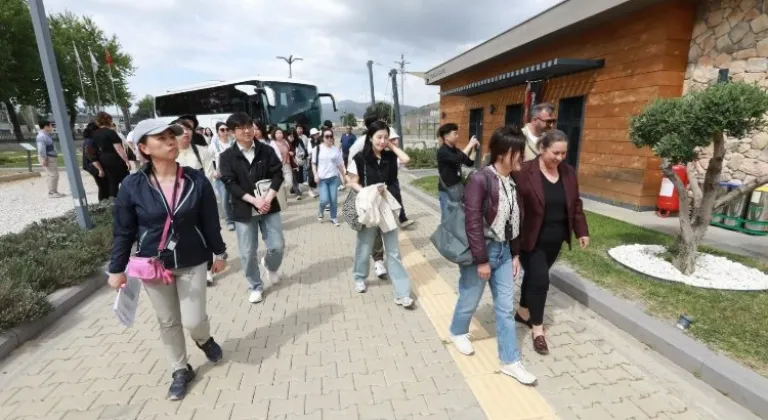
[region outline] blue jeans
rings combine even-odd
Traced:
[[[221,206],[223,207],[226,219],[226,223],[232,223],[233,221],[232,217],[233,209],[231,201],[231,197],[224,183],[220,179],[216,179],[215,183],[215,187],[221,201]]]
[[[319,180],[318,188],[320,199],[318,216],[323,216],[325,208],[330,204],[330,217],[333,221],[337,219],[338,189],[341,184],[341,182],[338,176]]]
[[[263,283],[259,270],[257,257],[258,247],[258,234],[260,230],[267,249],[264,263],[269,271],[279,271],[283,258],[285,245],[280,212],[271,214],[254,216],[249,223],[235,222],[236,232],[242,265],[251,290],[263,290]]]
[[[386,264],[389,277],[393,284],[396,298],[406,297],[410,297],[411,292],[409,276],[403,265],[400,254],[398,238],[398,230],[397,229],[384,233],[383,231],[381,234],[387,257]],[[355,282],[363,282],[367,279],[370,269],[370,259],[379,227],[367,227],[356,233],[357,237],[353,272]]]
[[[444,191],[439,191],[439,201],[441,213],[441,222],[443,221],[446,215],[448,206],[448,202],[450,201],[450,197],[448,193]]]
[[[514,289],[513,266],[510,248],[507,242],[491,242],[488,247],[489,262],[491,269],[491,276],[488,281],[481,279],[477,273],[477,265],[460,267],[459,296],[450,328],[450,333],[455,336],[462,335],[468,333],[471,320],[483,295],[486,284],[490,285],[493,298],[499,358],[502,364],[509,364],[520,360],[520,354],[517,343],[515,322],[513,317],[514,313]]]

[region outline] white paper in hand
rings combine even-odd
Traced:
[[[119,290],[114,303],[113,309],[120,323],[127,327],[131,327],[134,322],[138,304],[139,297],[141,289],[141,284],[139,280],[134,278],[129,277],[123,287]]]

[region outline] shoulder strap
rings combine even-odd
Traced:
[[[318,143],[316,146],[316,155],[314,163],[317,165],[319,165],[319,161],[318,163],[320,150],[321,143]]]
[[[201,166],[201,169],[205,170],[205,166],[202,161],[198,150],[197,145],[194,144],[196,143],[191,143],[191,146],[194,153],[197,159]]]
[[[182,177],[182,169],[181,165],[177,165],[177,171],[176,184],[172,192],[171,202],[169,205],[169,210],[166,219],[164,227],[162,232],[161,239],[158,245],[158,253],[162,252],[165,248],[171,224],[172,224],[172,214],[175,210],[177,197],[177,192],[176,187],[181,183]],[[158,183],[158,189],[160,189],[161,196],[164,193]]]

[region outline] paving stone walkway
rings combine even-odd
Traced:
[[[178,403],[164,400],[170,377],[152,309],[144,294],[134,328],[121,328],[110,309],[115,293],[103,288],[38,338],[29,342],[0,363],[0,419],[153,419],[157,420],[196,419],[448,419],[455,420],[504,419],[751,419],[739,407],[684,373],[557,291],[553,291],[547,316],[552,355],[544,359],[533,352],[527,331],[518,331],[526,364],[540,377],[538,388],[525,388],[498,374],[489,294],[482,303],[472,329],[477,335],[478,357],[468,358],[457,354],[444,340],[458,275],[457,270],[438,256],[428,239],[438,220],[431,207],[406,194],[406,207],[417,224],[413,230],[401,233],[401,248],[419,299],[416,310],[408,311],[394,305],[391,286],[387,280],[370,280],[367,294],[355,294],[351,274],[355,236],[351,229],[316,222],[316,201],[296,202],[283,214],[287,247],[281,283],[267,286],[264,303],[250,305],[238,257],[232,259],[230,267],[209,290],[208,305],[213,334],[225,349],[225,361],[215,366],[206,362],[201,352],[188,342],[191,363],[199,372],[189,397]],[[235,235],[224,232],[232,256],[237,256]]]

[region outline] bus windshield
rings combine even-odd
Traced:
[[[300,124],[308,126],[318,126],[321,121],[321,106],[317,96],[317,86],[298,83],[255,80],[189,90],[157,96],[154,101],[157,117],[170,117],[191,114],[197,115],[202,122],[204,116],[230,114],[237,112],[247,112],[254,120],[259,120],[268,125],[275,124],[284,127]],[[249,95],[238,89],[237,85],[249,85],[260,88],[270,88],[275,95],[268,99],[272,101],[267,107],[267,96],[260,92]]]

